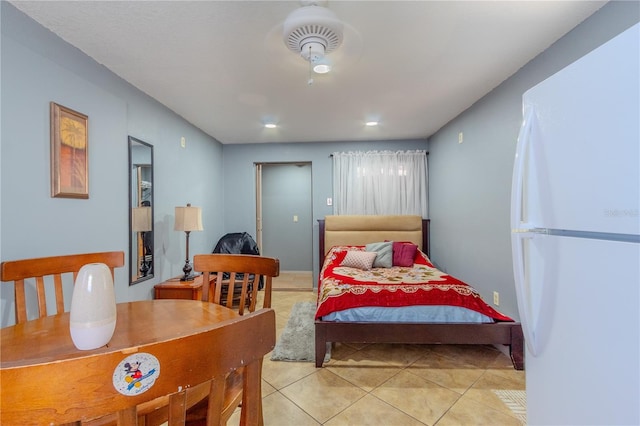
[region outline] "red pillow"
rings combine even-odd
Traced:
[[[393,242],[393,266],[411,267],[414,263],[414,259],[417,251],[417,245],[411,243],[399,242]]]

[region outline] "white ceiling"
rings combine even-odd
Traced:
[[[282,39],[282,24],[290,12],[301,6],[299,1],[14,1],[13,5],[56,34],[224,144],[274,142],[385,140],[427,138],[602,6],[606,1],[346,1],[332,0],[327,5],[345,24],[344,43],[328,57],[335,63],[331,74],[317,75],[310,86],[308,63],[287,48]],[[364,122],[374,117],[381,121],[377,128],[364,127]],[[278,129],[263,129],[264,120],[277,120]]]

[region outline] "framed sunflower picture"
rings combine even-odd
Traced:
[[[89,198],[88,183],[88,116],[58,104],[51,102],[50,107],[51,135],[51,196],[63,198]]]

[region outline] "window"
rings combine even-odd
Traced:
[[[419,215],[427,219],[428,209],[428,180],[427,157],[425,151],[369,151],[361,152],[333,153],[333,178],[334,214],[341,215],[352,214],[375,215]]]

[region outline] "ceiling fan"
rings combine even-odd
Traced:
[[[283,26],[283,39],[286,46],[293,52],[298,54],[309,63],[309,85],[313,84],[313,73],[324,74],[331,70],[331,61],[325,56],[340,47],[344,39],[344,24],[333,11],[326,7],[328,1],[301,1],[301,7],[290,13],[285,20]]]

